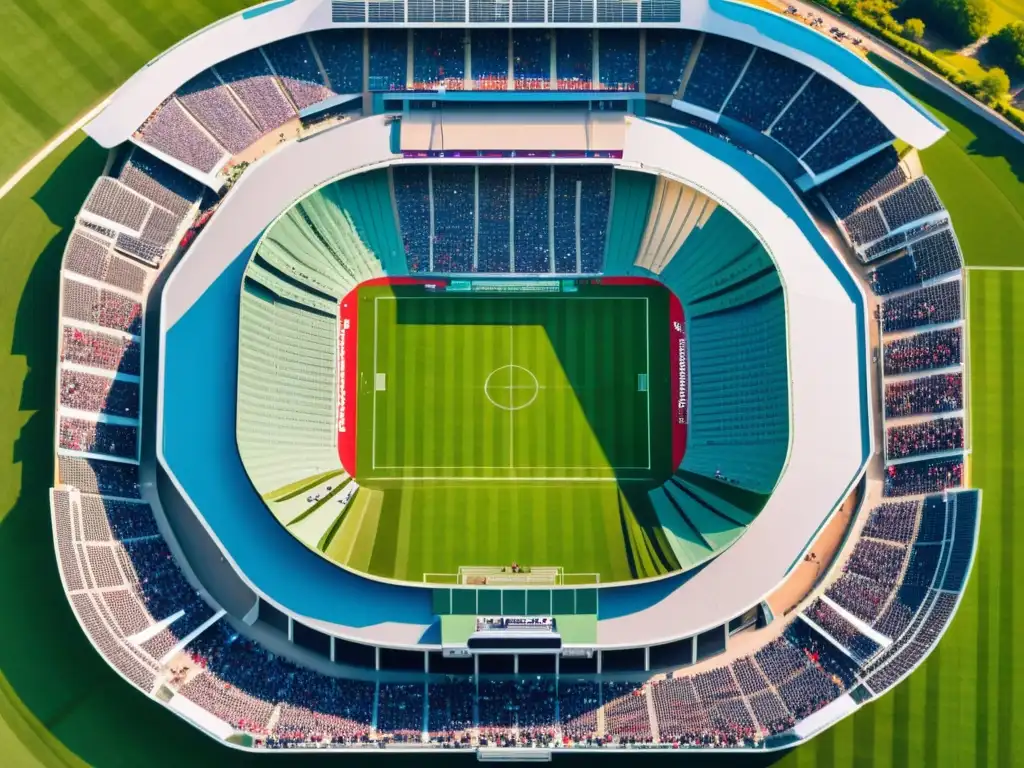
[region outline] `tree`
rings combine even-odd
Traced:
[[[979,82],[980,92],[985,97],[991,102],[995,102],[1000,100],[1009,92],[1010,82],[1006,72],[1000,68],[996,67],[989,70]]]
[[[994,59],[1007,67],[1024,71],[1024,21],[1017,21],[1005,26],[994,35],[986,46],[986,52],[990,52]]]
[[[990,18],[988,0],[910,0],[904,7],[907,13],[913,13],[955,43],[962,45],[973,41],[986,34]]]
[[[918,18],[909,18],[904,22],[903,29],[904,36],[915,41],[919,41],[924,37],[925,26],[924,22]]]

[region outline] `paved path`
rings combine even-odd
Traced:
[[[829,29],[834,26],[845,32],[852,38],[862,38],[861,49],[876,54],[936,88],[976,114],[984,118],[1016,140],[1024,142],[1024,133],[1000,114],[957,88],[944,78],[848,20],[815,3],[804,0],[771,0],[783,10],[790,5],[797,9],[799,17],[805,17],[809,11],[814,17],[821,17],[824,21],[822,30],[826,35]]]

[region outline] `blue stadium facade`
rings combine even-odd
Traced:
[[[964,489],[962,258],[951,222],[926,175],[892,147],[895,138],[922,149],[942,136],[943,126],[862,58],[796,21],[727,0],[694,3],[446,3],[286,0],[261,5],[200,31],[139,71],[86,130],[116,158],[80,212],[63,264],[57,485],[51,493],[55,549],[70,602],[89,639],[126,681],[232,746],[355,749],[389,744],[549,750],[605,747],[775,749],[810,737],[895,685],[923,660],[953,616],[972,563],[981,492]],[[443,644],[442,629],[453,616],[481,613],[489,590],[428,588],[367,578],[315,557],[272,518],[244,469],[233,419],[239,407],[239,286],[271,223],[313,188],[375,174],[350,205],[364,256],[339,258],[340,286],[381,275],[556,278],[614,275],[652,277],[671,287],[687,307],[693,445],[665,507],[687,517],[727,513],[726,502],[684,478],[721,479],[723,465],[743,489],[772,495],[757,521],[733,547],[696,569],[653,581],[575,590],[571,602],[596,625],[595,641],[548,655],[479,656]],[[827,525],[846,518],[868,522],[797,604],[778,600]],[[546,145],[515,131],[513,115],[544,113],[571,146]],[[314,275],[280,290],[315,308],[325,283]],[[759,372],[747,385],[727,387],[730,351]],[[502,145],[471,141],[458,116],[490,126]],[[756,652],[742,656],[729,650],[737,633],[763,633]],[[444,110],[449,141],[417,138]],[[601,145],[572,138],[579,121],[607,132]],[[706,199],[707,217],[678,214],[681,200]],[[278,131],[283,141],[259,156],[250,148]],[[920,405],[938,391],[945,406],[938,413]]]

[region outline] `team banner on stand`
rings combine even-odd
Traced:
[[[688,354],[683,309],[677,296],[673,293],[670,297],[670,338],[672,367],[673,459],[673,470],[678,468],[684,456],[686,447],[688,423]]]

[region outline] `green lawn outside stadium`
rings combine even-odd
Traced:
[[[100,660],[81,633],[64,599],[55,568],[45,489],[51,484],[57,293],[56,275],[71,220],[103,165],[104,155],[79,134],[64,144],[0,201],[0,442],[0,617],[0,765],[13,768],[214,766],[360,764],[471,764],[471,755],[404,756],[246,755],[226,751],[129,687]],[[1024,496],[1020,471],[1024,417],[1016,398],[1024,383],[1021,328],[1024,315],[1024,284],[1016,272],[971,272],[972,482],[985,490],[981,536],[975,568],[955,621],[925,665],[893,692],[802,747],[781,755],[685,757],[686,764],[799,768],[1004,767],[1024,764],[1024,751],[1016,725],[1024,720],[1024,662],[1017,648],[1024,626],[1024,525],[1016,522],[1016,502]],[[86,0],[53,8],[33,0],[0,5],[0,125],[6,140],[0,156],[0,177],[5,177],[41,145],[149,57],[190,31],[242,5],[224,1]],[[925,166],[950,210],[970,265],[1023,265],[1024,149],[931,88],[900,75],[901,84],[935,111],[952,133],[924,154]],[[566,757],[569,764],[681,761],[675,753],[665,756]],[[103,60],[109,85],[94,86],[84,78]]]

